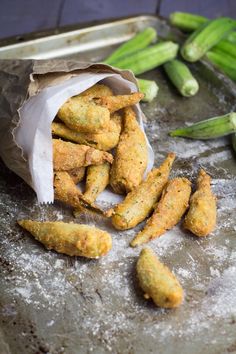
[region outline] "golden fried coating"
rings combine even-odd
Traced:
[[[121,129],[121,116],[117,113],[112,114],[109,122],[108,127],[101,132],[97,133],[89,133],[77,132],[69,128],[62,123],[58,123],[52,122],[52,132],[53,134],[71,141],[74,142],[90,146],[99,150],[108,151],[115,147],[118,143],[120,135]]]
[[[107,161],[111,163],[113,159],[112,155],[106,152],[100,151],[85,145],[81,145],[63,141],[59,139],[53,139],[53,160],[54,170],[59,171],[67,171],[79,167],[83,167],[85,166],[101,164]]]
[[[211,180],[210,176],[201,168],[197,181],[197,190],[192,196],[190,200],[190,207],[184,221],[184,227],[189,230],[193,233],[198,236],[206,236],[214,230],[216,223],[216,196],[212,193],[210,184]]]
[[[147,166],[148,158],[148,150],[145,136],[138,123],[136,117],[134,110],[130,107],[124,108],[124,128],[120,136],[120,139],[116,151],[114,161],[112,165],[110,177],[110,183],[114,191],[119,194],[128,193],[140,184]]]
[[[139,232],[131,242],[130,245],[133,247],[140,245],[160,236],[168,230],[175,226],[180,220],[183,215],[187,209],[191,192],[191,183],[188,179],[184,178],[176,178],[169,181],[163,191],[161,198],[156,207],[153,214],[148,220],[143,230]]]
[[[70,256],[81,256],[91,258],[97,258],[108,253],[112,246],[112,240],[110,235],[106,232],[92,226],[71,223],[57,222],[38,222],[30,220],[21,220],[17,223],[28,231],[49,250],[54,250],[60,253],[66,254]]]
[[[175,158],[175,153],[170,153],[160,167],[153,169],[148,175],[145,181],[144,181],[137,187],[127,195],[123,202],[119,204],[115,207],[113,216],[112,217],[112,222],[113,226],[117,229],[123,230],[128,229],[135,227],[138,223],[142,222],[150,213],[160,196],[163,189],[168,180],[170,170]]]
[[[73,96],[76,97],[78,97],[85,96],[89,98],[97,98],[105,96],[112,96],[113,94],[113,92],[110,87],[107,86],[103,84],[95,84],[95,85],[91,87],[77,96]]]
[[[54,198],[72,207],[76,208],[78,214],[82,212],[93,212],[98,213],[105,216],[103,211],[98,207],[92,204],[84,199],[81,191],[75,184],[69,174],[65,171],[60,171],[55,173],[54,180]]]
[[[61,172],[56,172],[54,176],[54,198],[58,200],[76,208],[81,208],[81,203],[80,198],[82,194],[81,190],[76,186],[71,176],[65,171],[59,171]]]
[[[95,133],[107,128],[110,120],[110,114],[109,110],[105,107],[98,105],[87,97],[80,97],[76,96],[71,98],[65,102],[59,110],[57,115],[65,124],[69,128],[79,132]]]
[[[89,166],[87,169],[85,192],[82,198],[92,204],[96,199],[99,194],[106,188],[109,183],[110,164],[106,162],[106,163],[99,165],[95,166],[97,165]]]
[[[144,96],[145,95],[139,92],[136,92],[131,94],[127,95],[105,96],[95,100],[96,103],[101,106],[105,107],[112,113],[126,107],[134,105],[138,103]]]
[[[144,297],[147,299],[152,298],[153,301],[157,306],[165,308],[176,308],[182,303],[184,295],[183,290],[179,282],[173,273],[169,269],[168,267],[161,263],[153,251],[149,248],[145,248],[141,251],[136,267],[137,275],[139,282],[140,286],[144,292]]]
[[[75,184],[77,184],[81,181],[82,181],[85,175],[85,169],[86,171],[85,167],[79,167],[68,171],[68,173],[72,179]]]

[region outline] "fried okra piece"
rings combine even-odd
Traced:
[[[179,306],[183,301],[184,293],[182,288],[179,282],[173,273],[169,269],[169,268],[159,261],[158,257],[155,254],[152,249],[148,248],[144,248],[141,252],[138,259],[136,267],[137,275],[140,286],[144,292],[144,298],[147,299],[151,298],[155,304],[160,307],[167,308],[175,308]]]
[[[141,129],[136,119],[135,111],[130,107],[124,108],[124,128],[120,136],[119,142],[117,146],[114,161],[112,165],[110,177],[110,183],[114,191],[119,194],[128,193],[140,184],[147,166],[148,158],[148,152],[146,139],[144,133]]]
[[[60,171],[55,173],[54,178],[54,198],[69,205],[76,208],[81,208],[81,199],[82,193],[80,189],[76,186],[72,178],[67,171]]]
[[[77,132],[69,128],[62,123],[58,123],[54,122],[52,124],[52,132],[53,134],[76,143],[87,145],[91,147],[95,148],[99,150],[108,151],[115,147],[118,144],[121,130],[121,116],[117,113],[112,114],[109,122],[108,127],[101,132],[97,133],[89,133]]]
[[[85,166],[101,164],[107,161],[111,163],[113,159],[112,155],[106,152],[101,151],[90,147],[85,145],[81,145],[63,141],[59,139],[53,139],[53,165],[55,171],[67,171],[79,167],[83,167]]]
[[[190,207],[184,221],[184,227],[189,230],[194,234],[198,236],[206,236],[214,230],[216,223],[216,196],[212,193],[210,184],[211,180],[210,176],[201,168],[197,181],[197,190],[192,196],[190,200]]]
[[[106,232],[92,226],[80,224],[59,222],[40,222],[29,220],[21,220],[17,223],[29,232],[49,250],[54,250],[60,253],[66,254],[70,256],[81,256],[91,258],[97,258],[106,255],[112,247],[112,240],[110,235]]]
[[[115,207],[114,212],[112,218],[112,222],[113,226],[117,229],[123,230],[128,229],[135,227],[138,223],[142,222],[150,213],[161,194],[163,189],[167,182],[171,168],[175,158],[175,153],[169,153],[166,159],[160,167],[156,168],[149,172],[146,179],[137,187],[127,195],[123,202],[119,204]]]
[[[68,173],[72,179],[75,184],[77,184],[81,181],[82,181],[85,175],[85,169],[86,171],[85,167],[79,167],[68,171]]]
[[[92,204],[83,198],[81,190],[76,186],[71,177],[66,171],[60,171],[55,173],[54,180],[54,195],[55,199],[75,208],[78,213],[84,212],[83,213],[88,211],[98,213],[104,216],[104,212],[98,207]]]
[[[126,107],[134,105],[138,103],[144,96],[145,95],[139,92],[137,92],[127,95],[118,95],[102,97],[95,100],[96,103],[101,106],[106,108],[112,113]]]
[[[110,114],[109,110],[105,107],[98,105],[87,97],[80,97],[76,96],[71,98],[66,101],[58,111],[57,115],[65,124],[69,128],[79,132],[83,132],[92,133],[101,131],[102,129],[106,129],[109,123],[110,119]]]
[[[105,96],[112,96],[113,94],[113,90],[112,92],[111,88],[106,85],[102,84],[96,84],[94,85],[85,91],[80,94],[80,95],[74,97],[79,97],[84,96],[90,98],[97,98]]]
[[[85,192],[83,195],[84,200],[85,200],[92,204],[96,199],[99,194],[106,188],[109,183],[109,179],[110,165],[109,163],[103,163],[105,164],[89,166],[87,169]]]
[[[153,214],[148,220],[143,230],[139,232],[131,242],[130,246],[134,247],[140,245],[160,236],[168,230],[175,226],[180,220],[183,215],[187,209],[191,192],[191,183],[188,179],[184,178],[176,178],[169,181],[163,191],[160,201],[158,202]]]

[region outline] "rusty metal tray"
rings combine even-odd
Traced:
[[[208,237],[199,239],[184,231],[180,225],[149,244],[160,257],[177,275],[185,290],[185,302],[179,309],[170,311],[156,308],[152,303],[144,300],[138,287],[135,272],[135,265],[139,251],[128,246],[130,240],[142,225],[128,232],[118,232],[113,229],[109,221],[85,215],[77,220],[97,225],[110,231],[113,238],[113,249],[109,255],[99,260],[89,260],[69,257],[47,251],[38,243],[16,225],[16,219],[24,216],[44,220],[73,220],[71,210],[58,203],[46,207],[37,205],[35,195],[28,186],[1,163],[0,176],[0,226],[1,254],[0,317],[1,321],[0,336],[0,354],[23,354],[47,353],[52,354],[83,354],[87,353],[142,354],[154,353],[163,354],[219,354],[236,353],[236,164],[229,137],[212,141],[196,141],[169,138],[167,133],[170,129],[208,117],[236,110],[236,89],[234,84],[204,61],[190,66],[200,85],[200,92],[192,99],[180,97],[168,81],[160,68],[142,76],[157,80],[160,89],[157,99],[150,104],[143,104],[142,108],[148,118],[145,128],[155,152],[155,163],[159,165],[168,151],[175,151],[178,157],[171,176],[186,176],[194,182],[199,168],[204,167],[213,177],[213,189],[218,198],[218,223],[216,231]],[[24,42],[0,47],[0,58],[48,58],[72,56],[84,60],[100,61],[118,44],[129,38],[138,30],[148,26],[155,26],[161,36],[181,40],[181,36],[170,28],[164,19],[151,16],[140,16]]]

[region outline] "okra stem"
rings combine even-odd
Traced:
[[[236,132],[236,113],[232,112],[222,116],[215,117],[201,121],[188,127],[179,128],[169,133],[170,136],[175,137],[177,136],[181,137],[185,137],[195,139],[212,139],[223,136],[231,134]]]

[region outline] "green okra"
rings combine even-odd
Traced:
[[[214,50],[214,48],[212,48],[212,50],[206,53],[207,58],[218,68],[223,72],[230,78],[234,81],[236,81],[236,75],[235,58],[225,53],[220,53]]]
[[[194,78],[186,64],[185,64],[179,60],[175,59],[164,64],[164,69],[168,76],[171,81],[182,95],[186,97],[190,97],[195,95],[198,91],[199,90],[199,86],[197,80]]]
[[[138,75],[153,69],[176,57],[179,45],[170,41],[165,41],[167,42],[162,42],[149,47],[139,51],[131,55],[123,57],[119,59],[112,64],[119,69],[125,69],[133,71],[134,75]]]
[[[200,26],[208,20],[208,19],[202,16],[197,15],[189,13],[181,12],[174,12],[170,14],[169,18],[170,22],[172,25],[177,27],[184,31],[191,32],[199,28],[199,26]]]
[[[236,56],[236,45],[227,40],[221,40],[217,45],[212,48],[212,52],[213,51],[220,54],[224,57],[225,54],[232,56],[234,59],[234,63],[232,60],[232,64],[235,64]]]
[[[185,12],[173,12],[175,13],[171,13],[169,19],[171,24],[176,27],[186,32],[192,32],[198,29],[201,25],[209,20],[208,18],[194,14],[189,13]],[[235,44],[236,42],[236,32],[230,32],[226,37],[226,39],[230,42]]]
[[[230,18],[225,17],[221,17],[207,22],[202,24],[197,30],[190,35],[184,44],[181,49],[181,53],[184,59],[191,62],[194,62],[198,60],[209,50],[218,43],[222,39],[227,36],[227,34],[236,28],[236,21]]]
[[[146,102],[150,102],[156,97],[159,90],[159,88],[155,81],[151,80],[139,79],[137,79],[139,88],[140,91],[145,95],[142,101]]]
[[[151,27],[147,27],[142,31],[136,34],[136,35],[126,42],[118,47],[105,61],[106,65],[107,64],[113,65],[114,62],[124,56],[126,56],[134,53],[145,48],[155,41],[156,41],[157,37],[157,33],[155,29]]]
[[[178,136],[181,137],[185,137],[195,139],[211,139],[220,137],[231,134],[236,132],[236,113],[232,112],[222,116],[215,117],[201,121],[190,126],[177,129],[171,132],[170,131],[170,136],[174,137]]]
[[[230,34],[226,37],[229,42],[236,44],[236,32],[230,32],[232,33],[228,33]]]

